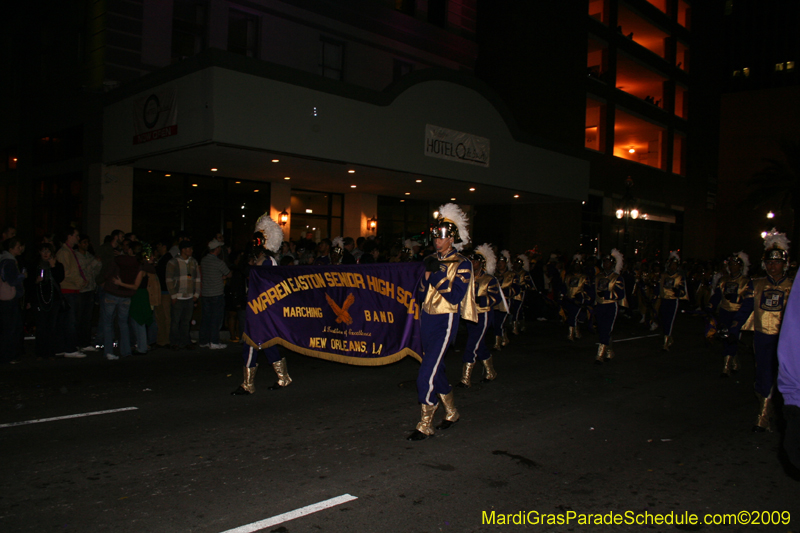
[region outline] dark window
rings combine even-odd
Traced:
[[[409,15],[413,16],[415,12],[415,0],[395,0],[395,9]]]
[[[290,239],[297,241],[309,232],[313,234],[312,240],[318,242],[323,238],[331,238],[342,235],[342,215],[343,195],[323,192],[299,190],[293,190],[291,197],[291,208],[292,214]]]
[[[34,143],[32,165],[38,165],[52,163],[83,156],[83,126],[77,126],[37,139]]]
[[[322,36],[320,43],[319,74],[325,77],[341,81],[343,80],[344,53],[344,42],[333,40]]]
[[[174,0],[173,14],[172,57],[173,62],[195,55],[206,48],[206,7],[205,2],[194,0]]]
[[[258,28],[258,20],[256,16],[251,14],[231,9],[229,13],[228,32],[228,51],[250,57],[257,57]]]
[[[448,0],[429,0],[428,5],[428,22],[440,27],[445,28],[447,24]]]

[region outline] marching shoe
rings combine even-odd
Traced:
[[[456,408],[455,408],[453,392],[452,391],[445,395],[438,395],[445,408],[445,417],[440,424],[436,426],[436,429],[444,430],[448,429],[452,426],[459,420],[460,416]]]

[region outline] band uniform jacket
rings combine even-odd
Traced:
[[[688,292],[685,278],[683,274],[679,272],[672,274],[665,272],[660,276],[659,285],[658,298],[662,299],[683,300],[688,300]]]
[[[711,311],[715,311],[718,307],[729,312],[737,312],[740,308],[747,292],[750,280],[749,276],[740,274],[734,278],[729,274],[720,278],[715,288],[709,304]]]
[[[594,292],[595,290],[595,303],[598,305],[610,303],[617,303],[627,308],[627,303],[624,282],[622,277],[617,272],[606,273],[602,271],[595,276]]]
[[[785,308],[792,286],[792,280],[785,276],[776,281],[768,277],[753,279],[748,283],[743,302],[734,319],[736,323],[740,324],[746,319],[742,330],[754,330],[762,334],[775,335],[779,334]]]
[[[484,272],[475,279],[475,289],[476,307],[478,313],[486,313],[491,310],[501,299],[498,281],[488,273]]]
[[[471,262],[455,250],[453,250],[443,257],[437,253],[436,256],[439,261],[439,272],[444,275],[437,276],[438,272],[431,273],[429,284],[422,283],[419,291],[425,291],[422,306],[423,311],[431,315],[459,313],[463,319],[475,322],[478,320],[475,299],[475,290],[473,280],[473,271]],[[444,295],[451,292],[456,284],[464,284],[466,289],[460,302],[449,302]]]

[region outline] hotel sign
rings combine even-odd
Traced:
[[[490,139],[433,125],[427,124],[425,131],[425,143],[424,152],[426,156],[439,158],[457,162],[466,163],[485,167],[489,167]]]
[[[177,89],[173,87],[154,92],[135,101],[133,111],[134,128],[133,145],[139,144],[175,135],[177,134]]]

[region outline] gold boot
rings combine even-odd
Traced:
[[[608,346],[604,344],[599,344],[596,357],[595,360],[596,363],[602,364],[607,350]]]
[[[733,356],[728,355],[724,357],[724,363],[723,370],[720,377],[730,377],[732,370]]]
[[[571,342],[575,340],[575,330],[576,328],[572,326],[569,326],[567,340]]]
[[[481,382],[488,382],[496,379],[497,375],[493,365],[492,357],[490,356],[489,358],[483,361],[485,373],[484,371],[484,377]]]
[[[459,414],[455,406],[453,393],[452,391],[445,395],[438,395],[445,408],[445,416],[441,423],[435,427],[436,429],[445,430],[449,428],[459,420]]]
[[[576,326],[575,328],[574,326],[574,337],[576,340],[582,338],[582,336],[580,332],[580,328]]]
[[[609,360],[615,357],[615,353],[613,349],[612,344],[608,344],[607,347],[605,355],[605,360]]]
[[[772,411],[772,405],[771,398],[766,398],[760,395],[758,395],[760,403],[759,413],[757,417],[756,423],[752,429],[753,432],[771,432],[770,422],[770,418]]]
[[[432,427],[432,421],[434,414],[438,407],[438,404],[434,405],[421,404],[421,417],[420,421],[417,425],[415,430],[406,440],[416,441],[423,440],[434,434],[434,431]]]
[[[278,378],[278,380],[271,386],[267,388],[270,390],[277,390],[281,388],[287,387],[292,381],[291,377],[289,376],[287,366],[286,359],[282,357],[282,359],[273,363],[273,368]]]
[[[519,321],[514,321],[513,323],[512,334],[517,335],[521,334],[520,333],[519,325]]]
[[[493,348],[492,346],[492,350],[496,351],[500,351],[503,345],[501,336],[495,336],[495,342]]]
[[[733,374],[736,374],[739,370],[739,363],[738,354],[733,356],[733,360],[731,369]]]
[[[504,347],[509,345],[510,341],[508,335],[508,331],[504,328],[503,332],[502,341],[502,346]]]
[[[254,380],[257,368],[257,364],[255,367],[243,367],[243,382],[236,390],[231,393],[231,395],[244,395],[253,394],[255,390]]]
[[[469,388],[471,385],[471,377],[475,363],[463,363],[461,380],[456,386],[463,388]]]
[[[664,337],[663,346],[663,350],[668,352],[670,348],[674,342],[673,337],[669,335],[665,335]]]

